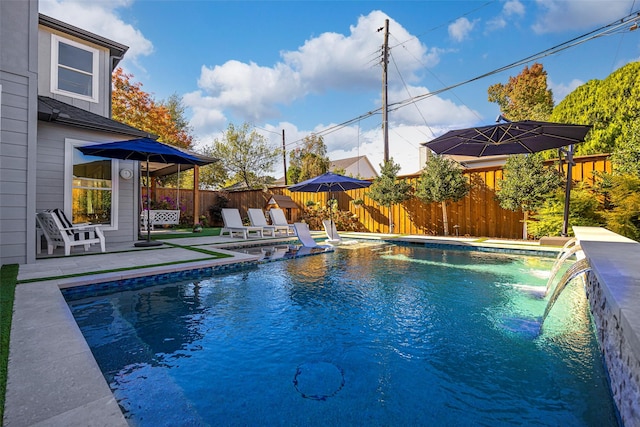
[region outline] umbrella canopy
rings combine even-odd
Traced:
[[[289,186],[289,191],[294,192],[327,192],[346,191],[356,189],[370,187],[371,181],[361,180],[329,172],[326,173],[318,176],[293,185]]]
[[[573,159],[573,144],[583,142],[592,125],[579,125],[525,120],[523,121],[499,123],[494,125],[450,131],[433,140],[422,144],[438,154],[459,155],[468,155],[478,157],[497,155],[524,154],[529,154],[547,150],[570,146],[566,153],[568,162],[562,235],[566,237],[568,229],[569,205]]]
[[[77,148],[84,154],[89,155],[128,160],[146,161],[150,162],[170,164],[187,164],[203,166],[214,162],[218,160],[153,140],[149,138],[141,138],[132,140],[112,142],[85,146]]]
[[[138,139],[90,145],[77,148],[84,154],[88,155],[127,160],[142,161],[146,161],[147,187],[147,195],[149,195],[150,167],[150,162],[158,163],[194,165],[203,166],[214,162],[218,160],[153,140],[149,138],[142,138]],[[151,242],[150,235],[149,212],[147,209],[147,237],[146,242],[138,242],[135,246],[152,246],[161,245],[161,242]]]
[[[584,141],[586,135],[593,126],[587,125],[566,124],[525,120],[526,121],[509,122],[486,126],[456,130],[452,130],[433,140],[422,144],[438,154],[459,155],[466,155],[478,157],[497,155],[520,154],[533,153],[551,149],[555,149]]]

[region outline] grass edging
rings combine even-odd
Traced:
[[[9,346],[15,291],[19,267],[18,264],[11,264],[0,266],[0,424],[2,423],[4,412],[8,362],[9,352]]]

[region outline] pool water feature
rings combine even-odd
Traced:
[[[554,259],[401,246],[338,249],[332,253],[263,264],[255,268],[188,281],[83,298],[77,294],[67,301],[126,417],[132,425],[514,425],[610,426],[618,423],[592,326],[583,288],[573,285],[566,287],[546,321],[542,335],[531,335],[512,320],[540,318],[547,303],[520,290],[517,285],[544,287]]]

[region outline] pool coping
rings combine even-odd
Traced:
[[[234,258],[223,258],[100,274],[32,282],[19,284],[16,288],[10,346],[7,388],[5,406],[4,425],[11,426],[49,425],[81,426],[95,425],[124,426],[128,425],[63,296],[61,289],[98,283],[109,282],[158,274],[236,264],[240,262],[257,262],[257,256],[231,252]],[[443,246],[459,249],[463,247],[479,249],[486,247],[499,249],[499,244],[488,243],[458,242],[452,239],[443,239],[388,236],[380,240],[431,245],[441,242]],[[559,248],[546,248],[545,251],[557,252]],[[530,251],[541,249],[534,244]],[[516,249],[524,250],[521,243]],[[228,252],[217,247],[217,251]],[[507,243],[506,250],[511,251]]]

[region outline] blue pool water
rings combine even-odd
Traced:
[[[264,264],[254,268],[192,280],[84,298],[77,295],[67,301],[104,374],[131,425],[145,426],[178,425],[375,425],[487,425],[610,426],[618,424],[592,327],[584,291],[579,280],[565,289],[538,336],[535,320],[543,314],[547,302],[521,290],[517,285],[544,286],[554,260],[509,255],[396,246],[339,249],[332,253]]]

